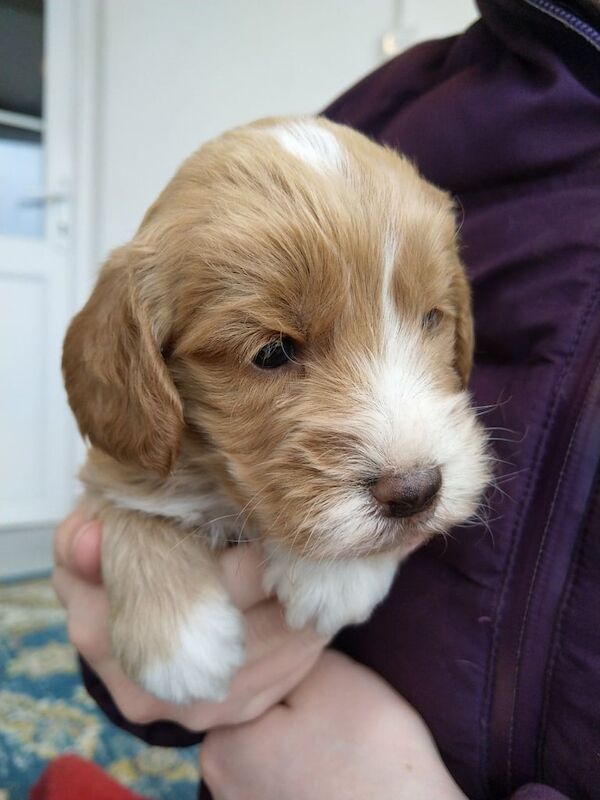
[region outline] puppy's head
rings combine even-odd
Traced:
[[[471,516],[488,477],[484,437],[469,406],[466,392],[473,347],[469,288],[457,252],[453,211],[449,197],[423,180],[405,159],[349,130],[318,119],[267,120],[233,131],[204,146],[185,163],[146,216],[133,242],[112,254],[87,305],[72,324],[65,343],[64,370],[69,397],[83,433],[117,460],[166,475],[177,466],[180,446],[210,453],[223,488],[238,508],[251,515],[264,536],[314,557],[355,555],[397,546],[408,552],[429,536]]]

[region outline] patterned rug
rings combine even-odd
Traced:
[[[67,641],[64,613],[56,600],[48,579],[0,584],[0,800],[26,800],[29,789],[49,761],[59,754],[76,753],[93,761],[119,782],[144,796],[158,800],[194,800],[199,780],[197,748],[179,750],[150,747],[112,726],[96,708],[81,684],[74,650]]]

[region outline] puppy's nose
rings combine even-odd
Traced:
[[[392,517],[409,517],[426,509],[434,500],[440,489],[442,481],[441,468],[435,467],[423,469],[400,475],[384,476],[378,479],[371,487],[372,494],[381,506],[386,515]]]

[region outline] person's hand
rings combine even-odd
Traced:
[[[200,760],[203,779],[216,800],[363,800],[370,797],[379,800],[465,800],[465,796],[452,779],[442,761],[429,730],[417,712],[378,675],[339,653],[326,651],[304,681],[290,693],[283,704],[277,705],[252,722],[210,731],[201,748]]]
[[[87,521],[81,511],[74,511],[58,528],[54,541],[55,564],[53,583],[60,600],[66,610],[70,640],[103,682],[125,718],[134,723],[143,724],[160,719],[174,721],[193,731],[204,731],[219,725],[230,725],[254,719],[276,703],[301,681],[314,665],[327,641],[309,628],[294,632],[286,626],[281,607],[275,600],[267,598],[261,584],[263,554],[256,545],[241,545],[226,551],[220,558],[225,585],[235,605],[244,612],[246,621],[247,662],[234,678],[228,697],[220,703],[198,701],[184,705],[171,704],[158,700],[127,678],[112,655],[110,645],[108,600],[101,578],[101,524],[96,521]]]

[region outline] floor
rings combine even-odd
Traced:
[[[26,800],[29,788],[43,770],[46,763],[59,754],[76,753],[95,762],[121,783],[149,798],[164,800],[192,800],[196,797],[198,776],[196,748],[178,750],[150,747],[115,728],[102,715],[88,696],[80,681],[75,653],[67,640],[64,613],[55,598],[49,581],[45,579],[23,582],[0,583],[0,800]]]

